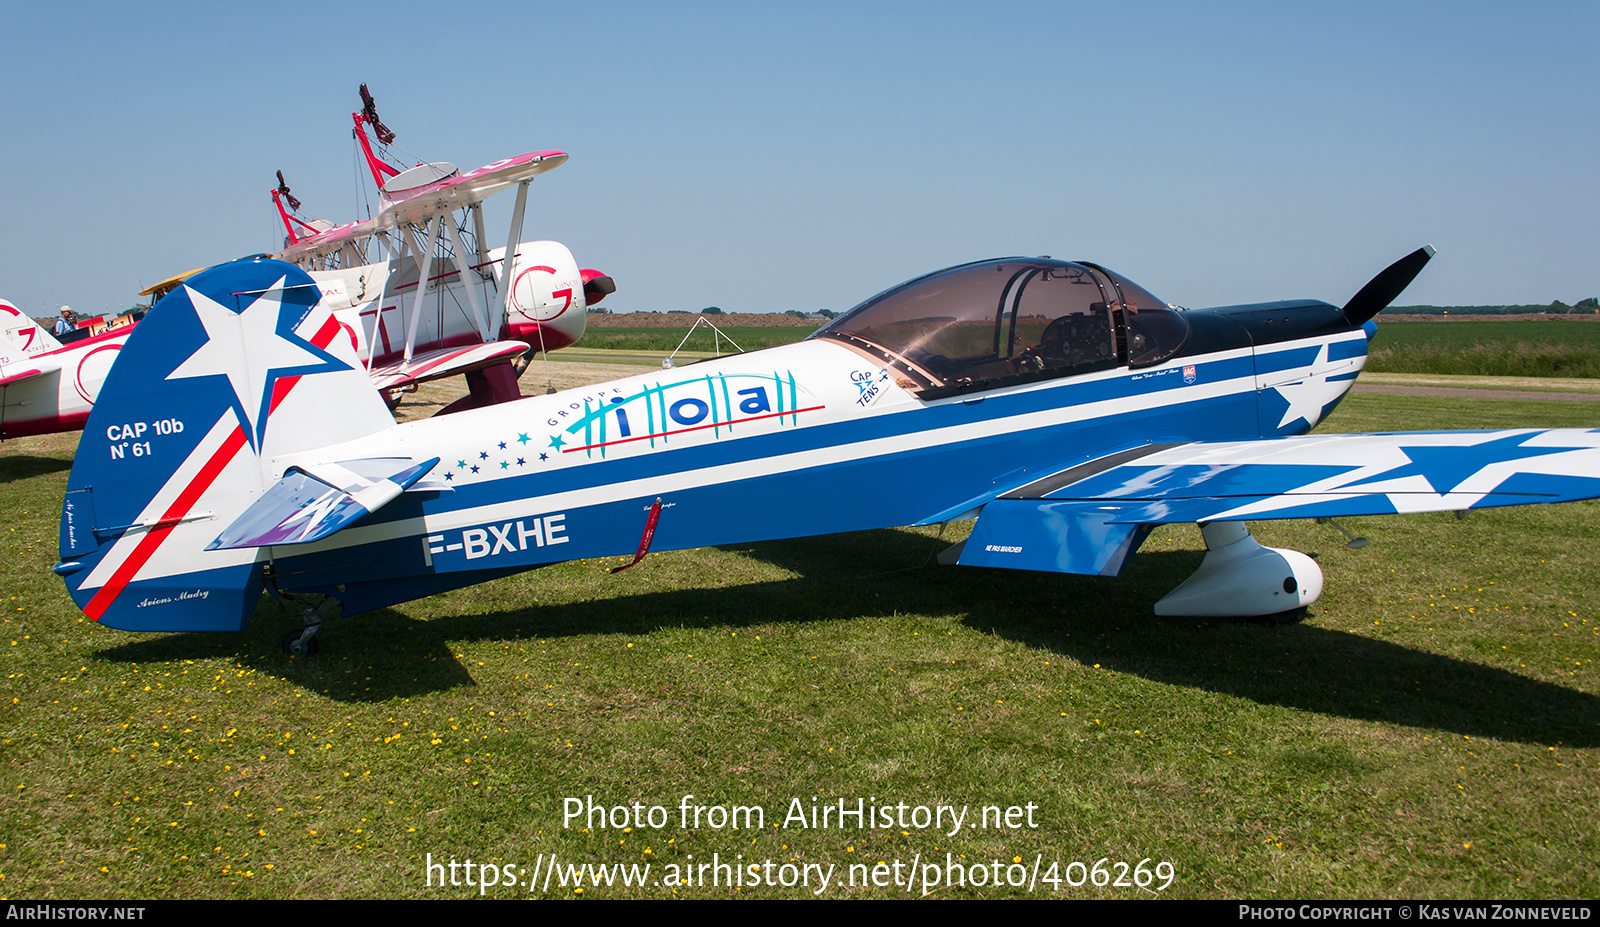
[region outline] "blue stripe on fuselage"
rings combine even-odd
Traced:
[[[403,537],[311,554],[275,548],[281,589],[318,589],[333,578],[325,564],[336,559],[344,582],[461,571],[463,585],[484,571],[633,552],[644,529],[651,496],[625,498],[551,512],[541,500],[563,493],[958,426],[993,422],[1035,412],[1161,393],[1181,395],[1183,378],[1138,371],[1089,381],[1062,382],[1046,388],[987,395],[977,401],[956,399],[893,413],[608,460],[460,487],[449,497],[398,500],[380,512],[371,524],[416,520]],[[980,437],[667,492],[653,547],[659,550],[841,532],[916,523],[971,499],[981,502],[1051,472],[1148,440],[1242,439],[1256,436],[1255,393],[1249,384],[1251,359],[1246,356],[1199,364],[1200,384],[1233,377],[1240,387],[1233,393],[1189,402],[1155,402],[1142,409],[1039,428],[1015,428]],[[490,523],[423,534],[421,517],[504,503],[525,498],[524,512]],[[561,515],[561,544],[540,545],[533,519]],[[1005,481],[996,481],[997,460],[1009,464]]]
[[[425,512],[449,512],[533,496],[546,496],[656,477],[672,472],[690,472],[797,453],[916,434],[1047,411],[1185,389],[1176,367],[1169,376],[1153,376],[1150,370],[1086,381],[1062,381],[1044,389],[987,394],[977,399],[951,399],[902,411],[792,429],[592,461],[576,466],[455,486],[453,497],[424,504]],[[1120,414],[1107,435],[1033,454],[1004,469],[1029,468],[1035,476],[1019,479],[1018,486],[1038,477],[1037,471],[1059,461],[1080,461],[1098,456],[1108,441],[1114,450],[1150,440],[1226,440],[1258,438],[1250,356],[1199,364],[1198,385],[1238,378],[1238,391],[1217,399],[1168,403]],[[411,516],[390,506],[364,524],[374,525]],[[985,459],[978,464],[984,486],[995,478],[995,459]],[[1070,432],[1087,427],[1099,431],[1095,418],[1064,425]],[[988,439],[960,444],[963,454],[990,445]],[[1192,404],[1206,409],[1190,414]]]

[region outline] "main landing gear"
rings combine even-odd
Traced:
[[[1319,598],[1324,584],[1321,569],[1308,555],[1295,551],[1263,547],[1254,540],[1243,522],[1213,522],[1200,525],[1208,550],[1199,568],[1187,580],[1155,604],[1155,613],[1166,616],[1261,618],[1277,625],[1297,621],[1306,608]]]

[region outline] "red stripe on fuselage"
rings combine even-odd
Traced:
[[[66,354],[81,350],[87,346],[116,339],[126,339],[133,329],[134,325],[125,325],[105,330],[99,334],[73,341],[59,348],[37,354],[30,357],[29,361]]]

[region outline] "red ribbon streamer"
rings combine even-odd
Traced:
[[[637,553],[631,562],[625,565],[611,569],[609,572],[613,574],[619,573],[635,565],[648,553],[662,508],[661,500],[658,496],[651,507]]]

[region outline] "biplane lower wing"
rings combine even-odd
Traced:
[[[444,348],[421,352],[413,356],[410,363],[400,362],[373,367],[370,372],[374,386],[381,390],[393,390],[437,379],[470,373],[497,364],[514,360],[529,350],[528,344],[518,341],[501,341],[451,348]]]

